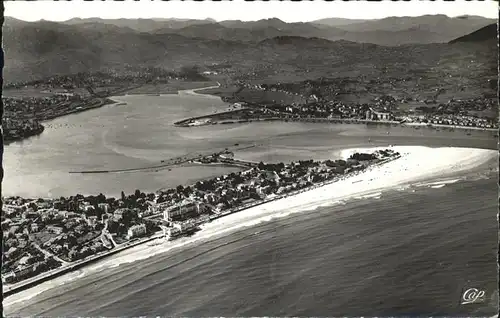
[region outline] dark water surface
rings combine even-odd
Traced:
[[[497,258],[496,181],[493,174],[490,179],[462,181],[437,189],[422,187],[384,193],[380,199],[354,200],[342,206],[325,207],[291,217],[271,221],[210,242],[102,271],[45,292],[22,304],[18,303],[5,310],[7,315],[80,316],[131,316],[150,315],[197,316],[252,316],[411,315],[492,315],[496,312]],[[479,305],[458,305],[463,287],[476,287],[486,291],[487,303]]]

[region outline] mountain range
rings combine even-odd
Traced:
[[[377,20],[352,20],[338,19],[320,20],[308,23],[287,23],[277,19],[271,19],[247,22],[233,21],[154,19],[119,20],[87,19],[74,19],[60,23],[45,21],[27,22],[7,17],[3,27],[3,45],[5,53],[4,75],[7,82],[20,81],[54,75],[109,68],[120,69],[127,65],[140,66],[156,66],[173,69],[186,65],[210,65],[214,63],[229,63],[235,65],[241,73],[258,69],[279,69],[292,73],[306,73],[351,65],[360,65],[364,70],[390,63],[397,59],[398,63],[418,63],[417,58],[438,60],[440,53],[449,49],[447,42],[491,24],[492,20],[478,17],[449,18],[445,16],[425,16],[414,18],[389,18]]]
[[[444,15],[426,15],[417,17],[390,17],[382,19],[368,20],[356,20],[337,18],[322,19],[305,23],[287,23],[276,18],[253,21],[230,20],[217,22],[212,19],[199,20],[189,19],[109,19],[93,18],[83,19],[77,18],[65,21],[60,24],[88,27],[92,28],[113,26],[142,33],[171,33],[189,37],[209,39],[221,39],[230,41],[251,42],[258,42],[268,38],[279,36],[299,36],[324,38],[332,41],[341,40],[370,43],[389,46],[407,44],[445,43],[497,21],[477,16],[464,16],[451,18]],[[22,21],[10,18],[6,18],[5,26],[22,25]]]
[[[476,31],[471,33],[455,39],[449,42],[449,43],[472,42],[477,42],[490,41],[493,39],[497,38],[498,30],[498,24],[494,23],[484,27]]]

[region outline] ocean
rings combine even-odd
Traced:
[[[480,173],[474,172],[458,182],[442,186],[425,184],[388,191],[376,197],[350,200],[343,204],[320,208],[267,222],[198,244],[194,244],[140,261],[120,264],[88,274],[42,293],[33,298],[7,307],[4,314],[11,316],[143,316],[147,315],[192,316],[391,316],[405,315],[484,316],[497,313],[497,209],[497,180],[494,172]],[[486,304],[459,305],[462,289],[473,287],[486,291]]]
[[[498,163],[493,161],[490,166],[460,175],[457,183],[416,185],[384,192],[379,196],[355,199],[263,222],[227,235],[221,235],[141,260],[115,263],[110,259],[102,262],[100,270],[75,272],[52,288],[29,299],[12,304],[4,299],[4,314],[10,316],[133,316],[156,315],[181,316],[321,316],[452,315],[483,316],[497,313],[498,183]],[[496,149],[498,143],[491,133],[474,131],[468,136],[462,131],[436,130],[393,127],[291,123],[260,123],[224,126],[210,126],[188,129],[171,126],[175,120],[228,106],[213,97],[173,96],[126,96],[117,98],[128,103],[121,106],[114,105],[53,120],[50,127],[41,136],[7,146],[4,154],[5,176],[2,195],[54,197],[79,193],[116,195],[122,190],[130,192],[137,188],[148,191],[230,172],[228,167],[183,167],[157,172],[89,175],[84,176],[66,173],[74,169],[95,169],[140,167],[194,151],[209,151],[238,143],[242,146],[256,144],[254,148],[236,153],[242,159],[271,161],[288,161],[313,158],[329,159],[342,148],[384,145],[409,145],[469,147]],[[462,288],[484,289],[487,298],[484,304],[459,305]]]

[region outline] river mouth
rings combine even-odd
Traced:
[[[207,153],[214,150],[233,147],[237,143],[242,147],[252,145],[257,147],[236,151],[235,156],[240,159],[251,161],[282,162],[313,159],[323,160],[331,158],[333,153],[343,148],[367,146],[408,145],[422,145],[434,147],[448,146],[496,149],[497,145],[496,138],[489,132],[477,131],[468,136],[462,131],[438,131],[422,128],[418,130],[401,127],[382,127],[362,125],[289,122],[266,122],[195,127],[187,128],[174,126],[176,121],[213,112],[226,110],[228,106],[217,97],[197,93],[191,90],[174,95],[150,96],[136,95],[112,97],[116,101],[125,105],[114,104],[52,120],[50,126],[39,136],[5,146],[4,156],[5,174],[3,185],[3,196],[48,197],[70,196],[78,193],[92,195],[101,194],[116,196],[123,191],[129,193],[139,189],[150,192],[163,188],[192,183],[202,179],[239,171],[237,167],[209,166],[178,166],[167,169],[150,170],[138,172],[103,174],[70,174],[69,171],[100,170],[116,170],[160,166],[162,161],[193,153]]]

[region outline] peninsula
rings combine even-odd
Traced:
[[[174,188],[147,194],[138,190],[127,196],[122,192],[121,198],[110,198],[103,195],[91,196],[76,195],[68,198],[50,199],[29,199],[14,197],[4,199],[2,221],[5,250],[2,278],[6,296],[114,253],[161,236],[171,239],[197,231],[202,224],[236,212],[291,196],[349,178],[362,172],[398,159],[401,154],[391,149],[382,149],[374,151],[354,153],[343,159],[320,161],[307,160],[289,163],[267,164],[262,162],[246,167],[244,171],[202,181],[186,186],[180,185]],[[212,157],[212,163],[216,160],[231,162],[235,160],[230,152],[226,151]],[[201,164],[209,159],[203,157],[197,159]]]

